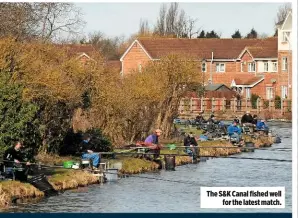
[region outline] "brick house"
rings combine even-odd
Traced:
[[[96,52],[96,49],[90,44],[59,44],[61,45],[56,45],[58,48],[65,49],[68,55],[76,57],[80,62],[85,63],[89,60],[92,60],[92,58],[90,57],[93,52]]]
[[[244,98],[250,98],[253,93],[258,95],[265,99],[272,99],[277,95],[285,98],[290,97],[287,84],[291,84],[291,71],[287,68],[291,63],[291,55],[290,49],[286,50],[286,43],[280,34],[285,34],[290,35],[289,32],[291,28],[291,16],[290,14],[278,30],[278,37],[274,37],[263,39],[188,39],[166,38],[141,38],[134,41],[120,59],[121,63],[121,75],[124,76],[130,74],[134,70],[141,72],[143,67],[150,61],[158,61],[161,57],[172,53],[187,54],[202,62],[200,69],[204,74],[204,84],[224,84],[236,91]]]
[[[66,51],[69,56],[76,57],[78,61],[79,61],[83,64],[85,64],[89,61],[91,60],[95,60],[92,57],[92,53],[98,52],[96,48],[93,45],[89,44],[63,44],[59,45],[55,45],[61,48],[66,49]],[[109,68],[113,68],[116,70],[121,71],[121,62],[118,60],[105,60],[103,65]]]

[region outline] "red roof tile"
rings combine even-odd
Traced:
[[[121,61],[115,60],[112,61],[106,61],[105,63],[108,68],[113,68],[119,70],[120,73],[122,66]]]
[[[276,38],[269,38],[269,39],[262,41],[258,43],[254,46],[248,47],[247,48],[252,56],[255,58],[277,58],[278,56],[278,45],[277,40],[274,39]]]
[[[275,46],[277,54],[277,38],[257,39],[188,39],[166,38],[142,38],[137,39],[146,50],[152,58],[157,59],[170,53],[175,53],[186,54],[190,55],[199,59],[211,59],[211,55],[212,51],[215,59],[236,59],[240,54],[246,46],[254,46],[258,45],[260,47],[264,46],[271,50],[275,50]],[[273,53],[274,52],[270,53],[270,57],[272,57]],[[264,53],[266,56],[266,52],[259,52],[262,54]]]
[[[88,55],[93,52],[96,52],[96,49],[90,44],[60,44],[55,46],[57,46],[57,47],[66,49],[69,54],[74,55],[82,55],[80,54],[84,53]]]
[[[243,77],[240,77],[234,78],[234,80],[237,86],[238,85],[252,85],[261,80],[264,77],[254,76],[247,76]]]

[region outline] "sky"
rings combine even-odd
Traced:
[[[274,22],[279,6],[283,5],[283,3],[234,3],[209,3],[199,2],[185,3],[179,2],[179,8],[184,10],[188,16],[199,19],[198,20],[195,27],[210,31],[214,29],[217,32],[221,33],[221,38],[230,38],[237,28],[242,35],[246,35],[253,28],[260,34],[264,33],[270,36],[274,35]],[[93,2],[88,3],[74,3],[83,10],[83,18],[87,23],[84,30],[85,34],[96,31],[100,31],[109,37],[120,36],[128,37],[138,31],[139,27],[140,19],[147,19],[151,27],[153,27],[158,17],[160,7],[162,3],[99,3]]]

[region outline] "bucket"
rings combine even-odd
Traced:
[[[245,142],[246,146],[247,147],[251,147],[249,148],[254,147],[254,143],[252,142]]]
[[[175,156],[166,155],[165,158],[165,168],[166,170],[170,170],[174,171],[175,169]]]
[[[276,136],[274,140],[274,143],[278,143],[276,144],[281,143],[281,138],[277,136]]]
[[[73,169],[79,169],[80,167],[80,163],[74,163],[72,166]]]
[[[72,168],[73,162],[74,161],[66,161],[64,162],[63,163],[63,167],[65,168],[69,168],[67,169]]]
[[[118,179],[118,169],[112,168],[108,169],[106,171],[106,177],[107,181],[117,181]]]
[[[176,149],[176,145],[174,144],[168,144],[167,147],[171,150],[175,150]]]

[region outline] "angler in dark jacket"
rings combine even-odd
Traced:
[[[194,155],[192,154],[197,155],[197,150],[198,144],[192,132],[190,132],[184,139],[184,145],[186,148],[186,152],[189,154]]]
[[[94,147],[90,142],[90,136],[86,135],[85,135],[82,142],[80,144],[80,151],[83,152],[82,157],[82,159],[90,159],[92,160],[93,168],[97,169],[99,165],[101,159],[99,154],[98,153],[94,153]]]
[[[257,115],[253,115],[253,119],[252,124],[257,125],[258,121],[258,119]]]
[[[4,166],[7,167],[12,167],[23,168],[23,170],[14,172],[16,181],[17,180],[19,180],[24,182],[27,181],[27,175],[29,170],[29,166],[32,164],[30,162],[26,162],[26,164],[23,162],[25,162],[23,156],[21,152],[21,147],[22,149],[23,145],[20,141],[17,141],[14,146],[9,148],[5,151],[3,156]],[[25,167],[23,166],[26,165]]]
[[[13,166],[14,164],[15,163],[20,164],[18,163],[24,162],[24,160],[23,156],[21,152],[21,148],[23,147],[22,143],[19,141],[17,142],[16,142],[15,146],[9,148],[4,152],[3,159],[5,163],[6,166]],[[30,163],[28,162],[25,164],[30,165]]]
[[[210,124],[219,124],[220,122],[221,121],[217,121],[215,117],[216,116],[212,114],[208,120],[207,122]]]

